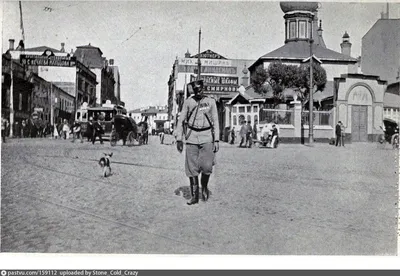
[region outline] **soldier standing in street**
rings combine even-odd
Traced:
[[[201,174],[202,199],[207,202],[209,195],[208,184],[214,163],[215,154],[219,149],[219,125],[217,109],[215,100],[203,94],[203,80],[198,80],[188,84],[193,88],[194,95],[184,101],[180,117],[178,122],[176,131],[177,149],[180,153],[183,151],[183,139],[185,137],[186,145],[185,171],[190,180],[191,200],[186,204],[191,205],[198,203],[199,199],[199,174]]]

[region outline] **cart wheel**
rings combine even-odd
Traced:
[[[128,134],[127,139],[128,145],[133,145],[135,139],[135,135],[133,131],[130,131]]]
[[[399,134],[394,134],[393,136],[392,134],[391,142],[393,149],[397,149],[399,145]]]
[[[118,139],[119,141],[118,133],[117,133],[114,131],[112,131],[110,139],[110,145],[112,146],[116,146]]]

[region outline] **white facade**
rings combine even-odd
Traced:
[[[101,105],[101,92],[102,74],[102,69],[100,68],[90,68],[90,69],[94,74],[95,72],[97,84],[96,87],[96,103],[97,105]]]

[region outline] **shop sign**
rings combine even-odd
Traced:
[[[211,59],[201,59],[200,61],[202,66],[232,66],[232,60]],[[197,66],[198,64],[198,59],[196,58],[180,58],[178,61],[178,65],[188,65]]]
[[[200,58],[215,59],[226,59],[226,58],[210,50],[207,50],[201,53],[200,54]],[[193,56],[196,58],[199,56],[197,55]]]
[[[36,112],[43,112],[43,108],[35,107],[34,110]]]
[[[31,66],[45,66],[66,67],[71,67],[76,66],[76,57],[64,56],[55,56],[53,52],[51,50],[47,50],[41,55],[20,55],[20,60],[21,64]]]
[[[221,74],[236,75],[237,73],[237,67],[217,66],[201,66],[201,74]],[[191,73],[195,73],[195,69],[197,72],[198,67],[193,65],[179,65],[178,71],[180,72]]]
[[[207,75],[200,75],[200,79],[204,80],[204,84],[207,85],[211,85],[215,84],[216,85],[229,85],[238,86],[238,77],[234,77],[226,76],[228,77],[223,76]],[[192,75],[191,74],[190,80],[191,82],[196,80],[197,78],[196,76]]]
[[[223,86],[209,85],[205,85],[204,87],[204,91],[207,92],[238,92],[238,87],[228,86]]]

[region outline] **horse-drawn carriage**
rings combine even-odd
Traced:
[[[111,146],[115,146],[120,139],[124,140],[123,141],[123,145],[125,145],[128,141],[128,145],[132,145],[136,142],[135,141],[139,142],[140,145],[141,143],[139,137],[140,137],[139,130],[139,129],[136,123],[132,118],[127,116],[123,114],[119,114],[114,116],[113,123],[113,128],[111,134],[110,142]]]

